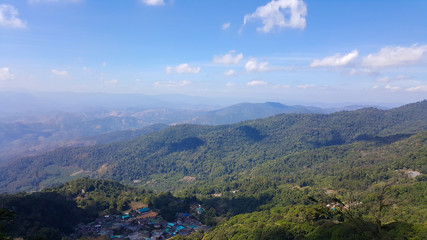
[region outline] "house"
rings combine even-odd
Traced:
[[[145,207],[137,210],[139,211],[137,212],[143,213],[147,213],[151,210],[149,209],[151,208]]]
[[[202,214],[204,211],[205,210],[201,207],[197,208],[196,209],[196,210],[198,214]]]

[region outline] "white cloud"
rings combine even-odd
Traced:
[[[231,23],[227,22],[228,23],[224,23],[222,26],[222,30],[224,30],[228,29],[231,25]]]
[[[410,47],[403,47],[399,46],[393,47],[385,47],[381,49],[378,53],[374,54],[370,54],[363,59],[362,65],[373,68],[379,68],[401,66],[414,65],[420,62],[427,53],[427,45],[419,46],[413,45]]]
[[[279,85],[275,85],[274,88],[277,89],[287,89],[291,87],[291,85],[285,84],[277,84]]]
[[[3,81],[12,79],[14,76],[10,73],[9,68],[5,67],[4,68],[0,68],[0,81]]]
[[[304,89],[314,88],[316,86],[313,84],[305,84],[303,85],[298,85],[297,88]]]
[[[147,5],[154,6],[160,6],[164,5],[164,1],[162,0],[142,0],[143,3]]]
[[[411,79],[411,77],[403,75],[399,75],[395,77],[397,80],[406,80]]]
[[[427,92],[427,85],[420,85],[422,86],[411,87],[406,89],[406,91],[411,92]]]
[[[112,80],[104,81],[105,84],[115,85],[119,82],[118,81],[117,79],[110,79]]]
[[[224,72],[225,77],[226,76],[230,76],[235,74],[235,70],[231,69]]]
[[[1,4],[0,7],[0,27],[19,28],[26,28],[26,23],[18,17],[19,14],[17,10],[13,5],[5,4]]]
[[[263,22],[263,28],[257,28],[257,30],[266,33],[270,32],[275,26],[284,28],[283,27],[304,29],[306,25],[306,19],[305,19],[307,12],[306,4],[301,0],[273,0],[265,5],[258,7],[254,13],[248,14],[244,16],[244,25],[249,21],[259,19]]]
[[[178,65],[174,67],[168,66],[165,69],[165,71],[167,74],[176,73],[180,74],[185,73],[189,73],[196,74],[200,72],[201,68],[199,67],[192,67],[188,64],[187,63],[183,63],[183,64]]]
[[[214,63],[221,64],[229,65],[236,64],[241,63],[239,62],[243,59],[243,55],[242,53],[235,55],[234,56],[235,51],[233,49],[226,54],[224,55],[218,55],[214,56],[213,61]]]
[[[249,82],[245,85],[250,86],[263,86],[268,85],[268,82],[267,82],[260,80],[254,80]]]
[[[52,69],[51,72],[53,75],[60,76],[67,76],[68,74],[68,72],[64,70],[60,70]]]
[[[400,87],[396,86],[387,85],[386,84],[385,89],[392,91],[395,91],[400,90]]]
[[[187,80],[185,80],[180,82],[172,81],[158,81],[154,83],[154,86],[159,87],[181,87],[186,86],[191,84],[191,82]]]
[[[376,82],[389,82],[391,80],[390,77],[384,77],[376,80],[378,81]]]
[[[247,72],[262,72],[267,71],[269,70],[268,66],[269,62],[264,62],[258,63],[256,58],[252,58],[248,60],[245,65],[245,68]]]
[[[233,87],[237,85],[234,83],[229,82],[225,85],[228,87]]]
[[[141,79],[135,79],[135,82],[139,82],[137,83],[141,82]]]
[[[104,67],[106,67],[107,63],[105,62],[103,62],[102,65]]]
[[[84,66],[83,68],[82,66],[82,70],[86,72],[90,71],[90,69],[89,68]]]
[[[316,59],[309,65],[312,67],[340,67],[345,66],[352,62],[353,60],[357,58],[358,54],[358,50],[353,50],[353,51],[343,56],[340,55],[342,54],[336,54],[332,56],[321,59]]]

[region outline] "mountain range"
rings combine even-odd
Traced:
[[[82,176],[113,179],[138,185],[170,188],[176,185],[186,185],[187,181],[177,181],[186,176],[203,181],[211,181],[230,174],[242,174],[259,165],[298,152],[337,145],[351,144],[358,141],[381,141],[386,143],[396,141],[427,129],[427,100],[388,110],[369,108],[352,111],[343,111],[330,114],[280,114],[269,118],[240,122],[235,124],[212,126],[202,125],[180,124],[124,141],[85,147],[62,148],[43,154],[22,158],[5,165],[0,170],[1,191],[10,191],[33,190]]]

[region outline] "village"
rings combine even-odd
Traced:
[[[105,236],[111,239],[149,240],[167,239],[177,235],[183,235],[187,236],[196,231],[207,231],[209,227],[199,222],[199,215],[204,212],[203,208],[199,205],[192,208],[192,213],[176,213],[176,220],[172,222],[165,221],[157,212],[144,205],[126,212],[121,215],[107,215],[98,218],[93,222],[86,224],[81,223],[75,227],[75,232],[69,236],[73,239],[76,239],[82,237],[92,237]]]

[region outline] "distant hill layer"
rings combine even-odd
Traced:
[[[228,124],[271,116],[281,113],[322,113],[334,110],[324,110],[319,108],[302,106],[288,106],[278,103],[267,102],[269,103],[248,103],[238,104],[213,111],[193,109],[154,108],[127,108],[115,110],[109,110],[105,109],[87,112],[75,113],[25,113],[30,115],[11,117],[7,120],[0,119],[0,165],[14,158],[32,154],[39,154],[59,147],[72,146],[84,146],[106,142],[98,141],[87,141],[87,139],[96,139],[99,135],[102,139],[104,134],[126,135],[128,140],[132,136],[138,136],[139,129],[152,125],[159,124],[166,125],[187,123],[211,125]],[[120,132],[128,130],[134,131],[129,135]],[[126,140],[122,137],[117,140]]]
[[[82,176],[108,178],[145,185],[162,182],[166,188],[178,182],[186,182],[184,176],[191,176],[198,180],[210,181],[226,175],[246,172],[261,164],[274,161],[290,154],[332,146],[350,144],[359,141],[375,141],[386,144],[406,138],[412,134],[427,130],[427,100],[388,110],[381,110],[370,108],[353,111],[344,111],[331,114],[282,114],[267,118],[228,125],[213,126],[179,125],[127,141],[87,147],[63,148],[41,155],[23,158],[0,168],[0,191],[31,190]]]

